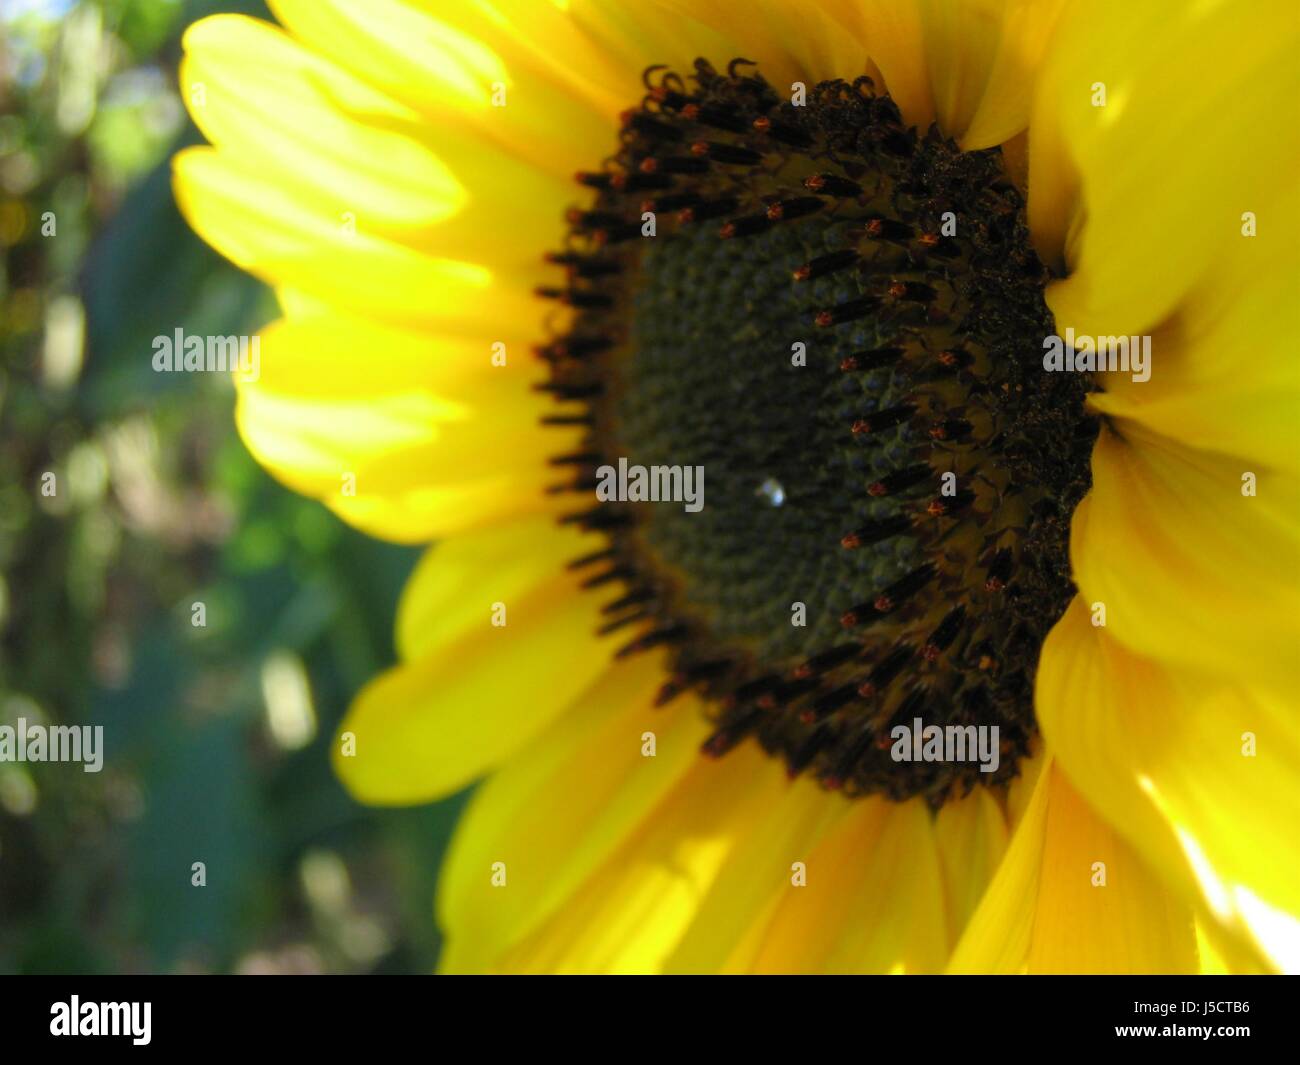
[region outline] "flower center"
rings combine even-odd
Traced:
[[[691,81],[647,70],[648,97],[625,115],[618,153],[599,172],[578,175],[597,194],[592,208],[571,210],[569,244],[549,259],[567,268],[568,284],[540,292],[574,307],[572,329],[538,350],[551,369],[546,391],[582,410],[549,419],[587,427],[583,448],[551,460],[574,473],[564,486],[590,501],[564,520],[606,532],[610,548],[577,561],[594,589],[614,587],[603,632],[624,632],[620,655],[667,644],[674,664],[659,701],[693,688],[709,698],[716,729],[704,749],[717,756],[751,736],[799,772],[855,795],[925,796],[933,803],[1013,776],[1034,735],[1033,676],[1041,641],[1073,595],[1066,552],[1069,516],[1089,485],[1088,458],[1097,425],[1083,413],[1085,377],[1041,371],[1042,339],[1055,331],[1042,294],[1047,274],[1029,245],[1021,194],[1003,173],[1000,151],[960,152],[934,130],[920,138],[868,78],[820,83],[800,106],[784,100],[740,59],[722,76],[701,59]]]

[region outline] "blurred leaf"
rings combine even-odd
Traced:
[[[178,212],[171,194],[169,160],[158,166],[132,190],[111,222],[87,254],[82,287],[87,313],[87,366],[81,394],[83,405],[99,418],[119,413],[151,395],[185,392],[207,384],[207,375],[155,372],[152,366],[154,336],[172,336],[178,327],[187,334],[218,335],[253,331],[274,313],[264,285],[230,266],[195,235]],[[184,142],[194,142],[197,136],[190,134]]]

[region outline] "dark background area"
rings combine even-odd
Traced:
[[[271,480],[245,451],[233,427],[233,389],[223,373],[154,373],[151,364],[154,335],[251,333],[277,314],[270,293],[208,249],[183,222],[172,201],[168,158],[198,138],[177,95],[176,72],[183,26],[214,10],[267,14],[254,0],[4,0],[0,8],[0,685],[0,723],[102,724],[107,756],[99,774],[75,764],[0,763],[0,972],[271,971],[425,971],[439,951],[431,903],[439,860],[464,798],[411,810],[372,810],[352,803],[330,771],[327,747],[353,693],[393,658],[391,631],[397,595],[419,552],[370,540]],[[206,863],[206,887],[190,885],[195,861]],[[57,491],[42,496],[42,477],[53,472]],[[192,624],[196,602],[204,603],[206,626]]]

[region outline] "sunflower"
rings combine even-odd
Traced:
[[[249,449],[277,477],[377,538],[432,545],[410,578],[395,619],[398,663],[359,693],[336,742],[336,768],[357,798],[376,804],[426,803],[480,780],[443,868],[437,902],[446,971],[673,972],[1269,972],[1300,966],[1300,728],[1295,721],[1300,576],[1298,307],[1300,24],[1294,5],[737,0],[270,0],[279,24],[217,15],[188,28],[180,82],[206,144],[176,156],[174,190],[187,220],[215,249],[274,287],[284,315],[263,332],[260,377],[238,382],[237,425]],[[933,736],[994,738],[976,758],[927,754]],[[677,492],[677,503],[637,494],[628,463]],[[699,508],[681,502],[698,467]]]

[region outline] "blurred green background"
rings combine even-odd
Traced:
[[[393,606],[417,552],[369,540],[271,480],[247,454],[233,430],[233,391],[226,375],[153,373],[151,340],[158,334],[249,334],[276,314],[270,294],[203,245],[180,218],[171,197],[168,159],[178,147],[199,140],[176,93],[180,33],[194,19],[218,10],[267,15],[255,0],[0,0],[0,700],[0,723],[103,724],[107,758],[97,775],[76,765],[0,763],[0,972],[271,971],[425,971],[435,964],[439,945],[431,909],[437,867],[464,797],[416,810],[373,810],[353,804],[330,773],[327,747],[350,698],[369,676],[392,661]],[[207,887],[190,886],[194,861],[206,862]],[[206,627],[191,624],[195,602],[205,603]],[[47,472],[56,474],[56,495],[39,492]]]

